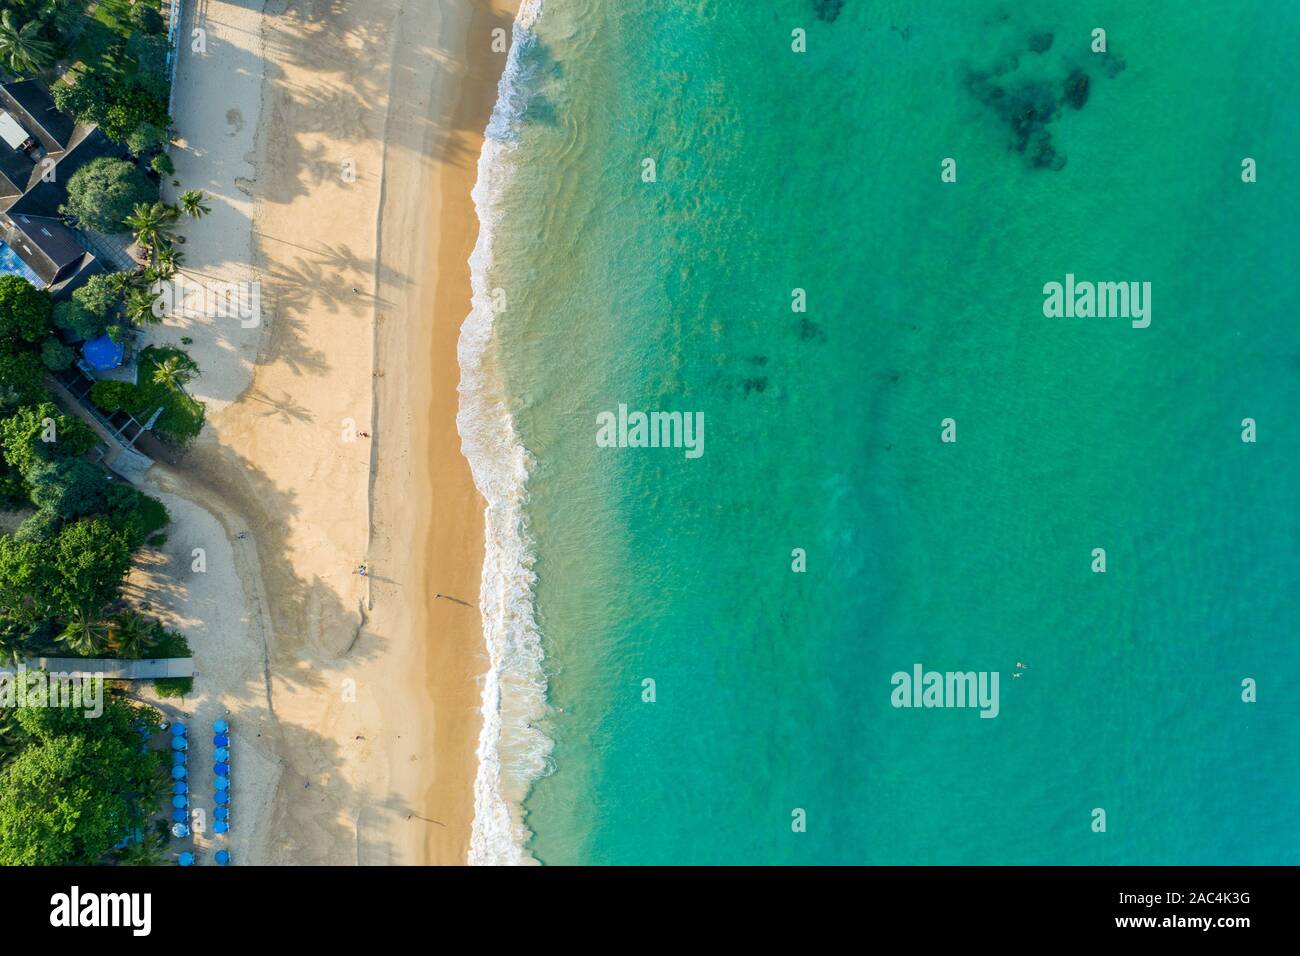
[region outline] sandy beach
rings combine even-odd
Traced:
[[[194,693],[181,704],[198,719],[230,713],[236,750],[252,755],[234,791],[238,862],[278,864],[462,864],[467,858],[480,701],[477,679],[487,667],[477,603],[482,560],[482,509],[456,432],[457,332],[470,307],[468,258],[478,230],[469,191],[505,53],[492,50],[493,30],[509,31],[514,3],[459,0],[267,3],[265,10],[216,1],[188,10],[185,30],[206,30],[207,53],[182,52],[173,107],[180,138],[173,151],[180,187],[207,191],[214,211],[184,229],[186,282],[259,282],[262,313],[260,325],[191,311],[153,331],[153,340],[185,344],[203,372],[190,390],[209,405],[209,425],[186,456],[149,474],[174,516],[168,544],[131,582],[190,636],[198,674]],[[185,570],[195,546],[209,555],[202,577]]]

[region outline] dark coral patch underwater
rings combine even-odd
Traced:
[[[1032,168],[1059,170],[1066,165],[1067,157],[1054,143],[1051,127],[1061,116],[1065,107],[1081,111],[1089,101],[1093,90],[1093,81],[1082,57],[1093,57],[1101,73],[1112,78],[1124,69],[1124,60],[1113,53],[1094,54],[1077,50],[1069,63],[1065,61],[1068,48],[1057,44],[1052,32],[1037,32],[1029,35],[1018,52],[1005,55],[989,69],[968,69],[965,80],[968,91],[1000,119],[1009,134],[1010,148],[1022,155]],[[1058,50],[1055,59],[1046,55],[1054,49]]]

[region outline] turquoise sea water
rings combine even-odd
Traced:
[[[483,357],[531,464],[517,519],[532,615],[512,604],[501,709],[499,790],[523,807],[515,835],[541,863],[1295,863],[1300,856],[1299,537],[1295,506],[1300,468],[1300,283],[1296,283],[1300,8],[1291,3],[875,2],[792,0],[547,0],[513,78],[517,108],[486,284],[508,295]],[[1000,713],[891,707],[892,673],[926,669],[1000,672]],[[596,415],[618,408],[703,412],[706,451],[596,447]],[[1151,320],[1045,318],[1043,283],[1079,279],[1151,282]],[[1089,95],[1077,110],[1066,97],[1083,75]],[[1242,157],[1258,161],[1258,183],[1241,182]],[[1090,51],[1092,28],[1106,28],[1108,53]],[[957,160],[957,183],[940,182],[943,158]],[[791,29],[806,29],[807,53],[791,52]],[[1258,703],[1241,701],[1243,678],[1258,681]],[[1245,417],[1258,422],[1258,442],[1240,441]],[[1106,574],[1090,571],[1096,547],[1106,548]],[[957,442],[939,441],[945,418],[956,420]],[[793,548],[806,549],[807,571],[791,571]],[[794,288],[806,290],[807,312],[791,311]],[[1094,807],[1106,810],[1106,833],[1092,832]],[[656,160],[656,182],[642,181],[644,158]]]

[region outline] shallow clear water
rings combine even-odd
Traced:
[[[517,79],[531,97],[516,134],[487,283],[509,295],[486,356],[532,463],[518,546],[528,551],[549,708],[545,718],[520,702],[535,680],[505,682],[502,790],[525,801],[530,853],[544,862],[1294,863],[1300,832],[1293,809],[1300,769],[1295,638],[1300,612],[1296,492],[1300,358],[1295,253],[1299,8],[1288,2],[1213,5],[1043,2],[845,3],[833,23],[817,19],[812,1],[548,0]],[[891,707],[891,675],[919,663],[939,671],[999,671],[1000,713]],[[1043,316],[1043,283],[1079,279],[1151,282],[1151,323]],[[596,447],[596,416],[619,407],[704,413],[705,450]],[[1056,113],[1017,149],[1025,102]],[[1088,76],[1088,100],[1077,110],[1065,98],[1074,70]],[[1108,30],[1107,55],[1088,49],[1095,26]],[[1241,183],[1244,156],[1258,160],[1259,182]],[[943,158],[957,159],[957,183],[940,182]],[[1246,677],[1259,681],[1258,703],[1241,702]],[[1106,574],[1089,570],[1095,547],[1107,549]],[[790,51],[794,27],[807,30],[807,53]],[[1239,439],[1245,417],[1258,421],[1258,442]],[[956,420],[957,442],[940,442],[943,419]],[[791,572],[793,548],[806,549],[807,571]],[[806,290],[807,312],[791,312],[794,288]],[[1092,832],[1094,807],[1107,811],[1106,833]],[[644,158],[656,160],[656,182],[642,181]],[[791,830],[795,808],[806,811],[806,833]]]

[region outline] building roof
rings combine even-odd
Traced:
[[[17,114],[18,121],[33,134],[50,153],[62,152],[68,148],[76,125],[74,118],[58,110],[47,88],[37,80],[26,79],[0,85],[0,101],[9,109]]]
[[[26,154],[19,150],[9,148],[0,143],[0,196],[16,198],[22,194],[29,184],[35,167],[33,162]]]
[[[106,157],[123,157],[126,153],[124,148],[114,143],[97,127],[82,127],[68,151],[58,156],[52,181],[41,177],[41,166],[35,166],[27,183],[25,193],[5,210],[12,216],[19,213],[39,216],[58,217],[60,207],[67,201],[67,182],[81,168],[95,159]]]
[[[59,210],[67,199],[67,182],[85,164],[102,157],[125,157],[128,151],[113,142],[95,125],[77,124],[72,117],[59,111],[45,86],[34,79],[0,84],[0,105],[11,114],[10,123],[31,133],[45,151],[33,147],[34,156],[11,147],[7,140],[17,137],[13,130],[0,146],[0,209],[4,240],[47,286],[67,289],[100,268],[94,255],[82,246],[73,231],[62,223]]]
[[[47,285],[53,285],[79,268],[84,258],[89,255],[71,231],[56,219],[10,213],[11,226],[3,238]]]

